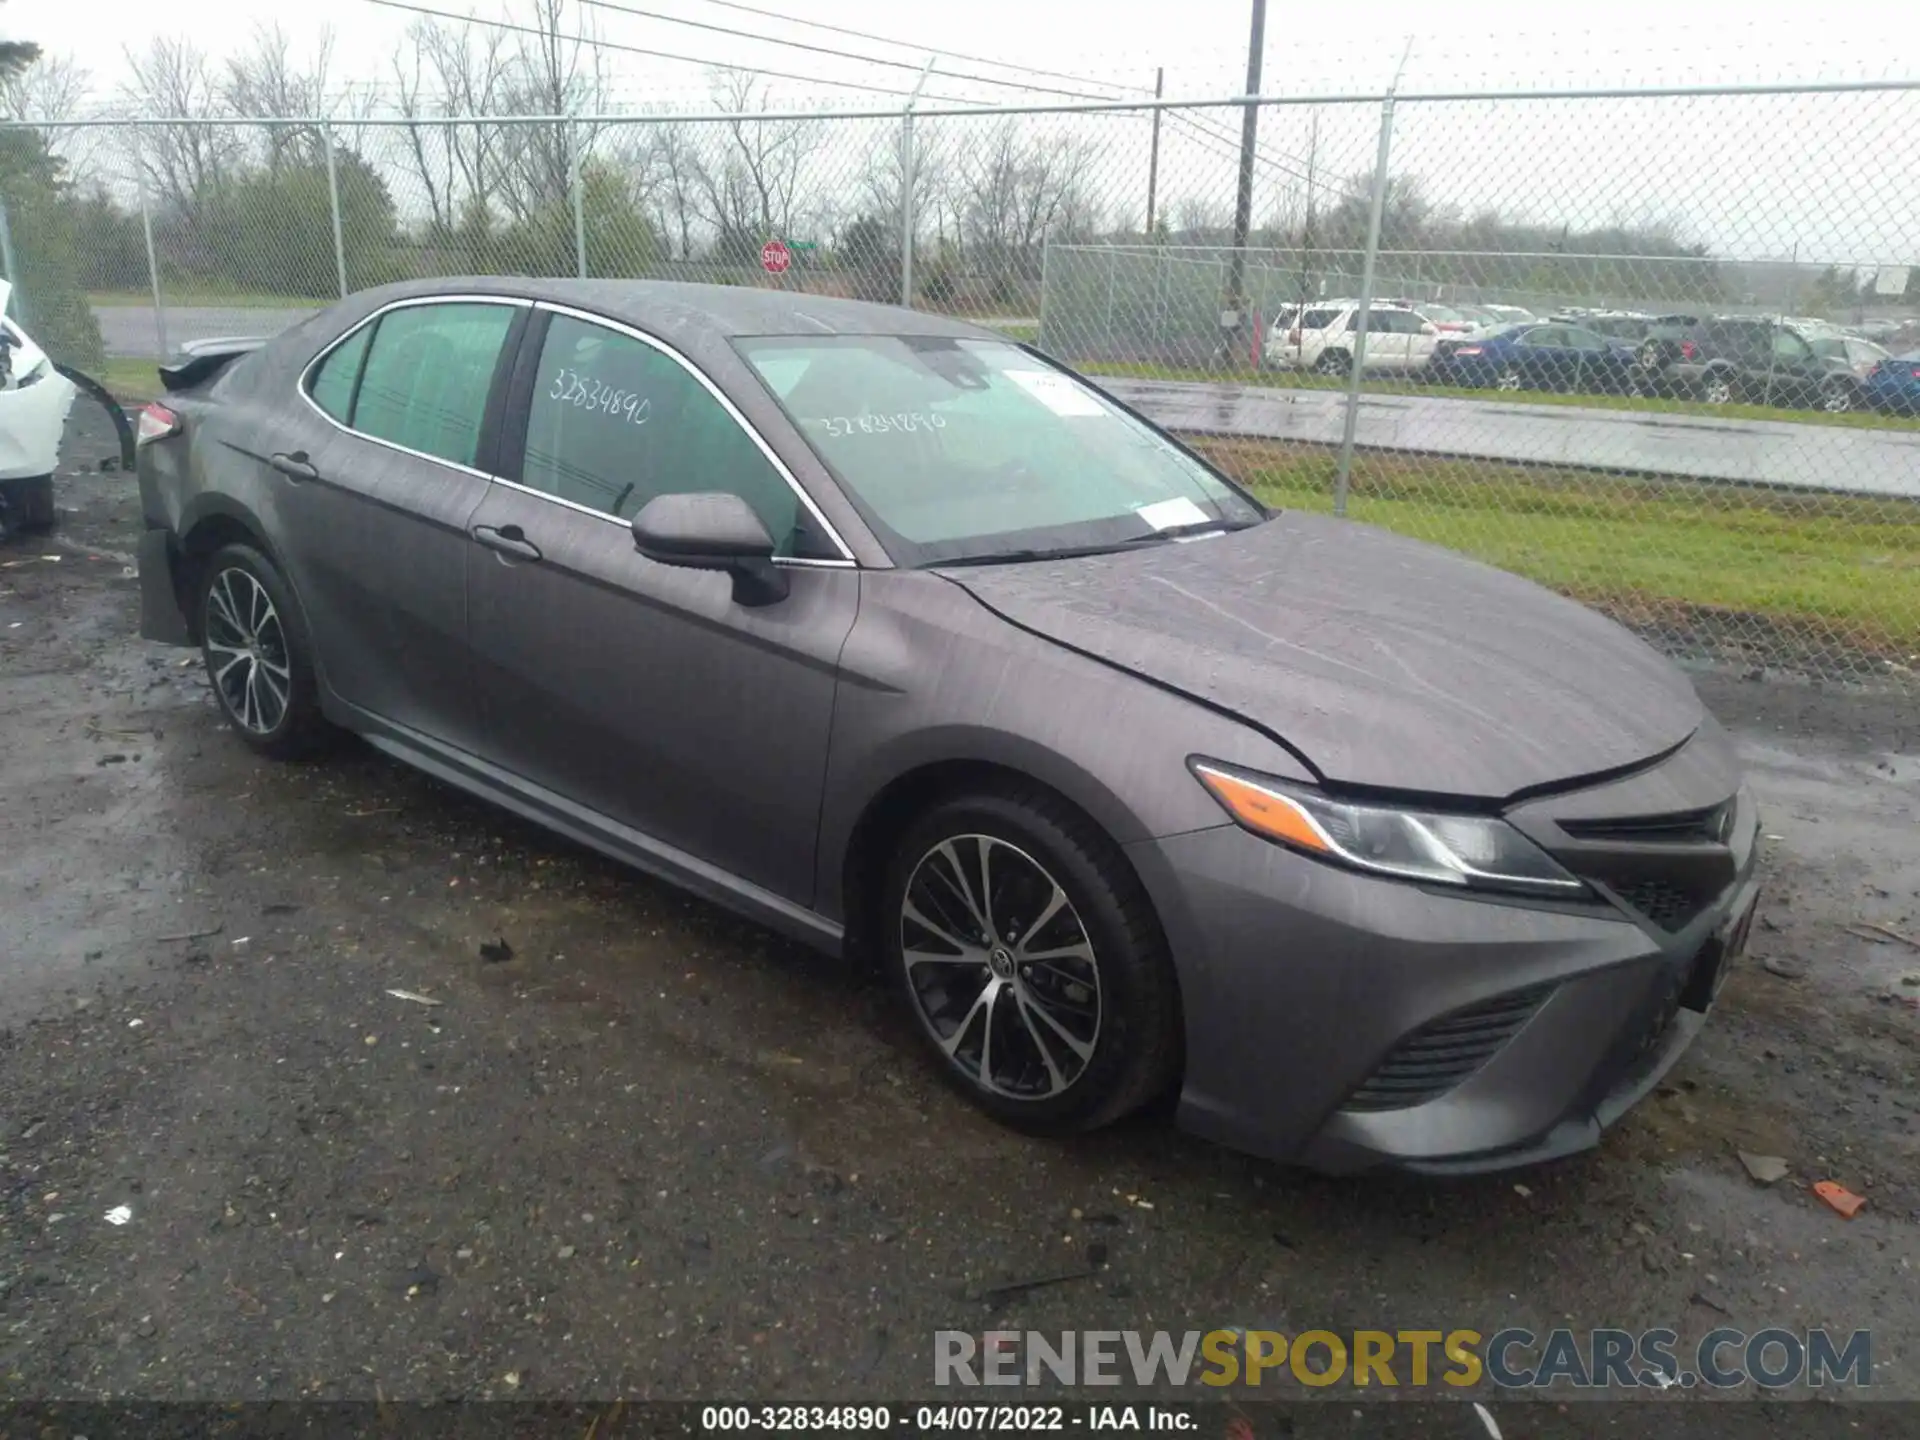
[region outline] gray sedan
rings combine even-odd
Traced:
[[[1270,509],[1163,432],[1041,355],[959,320],[776,291],[640,283],[479,279],[410,284],[360,293],[262,346],[210,346],[165,372],[170,392],[141,419],[143,629],[149,637],[202,648],[217,701],[240,739],[269,757],[303,755],[344,729],[413,766],[814,945],[873,958],[899,990],[933,1063],[972,1101],[1006,1122],[1045,1133],[1088,1129],[1177,1088],[1182,1122],[1227,1144],[1326,1169],[1490,1169],[1580,1149],[1657,1081],[1697,1031],[1752,916],[1756,813],[1725,737],[1678,671],[1613,623],[1506,573],[1365,526]]]

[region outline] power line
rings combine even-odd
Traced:
[[[944,56],[970,63],[983,64],[1048,78],[1102,86],[1115,90],[1135,90],[1146,95],[1145,87],[1130,86],[963,53],[947,47],[929,47],[860,30],[792,16],[732,0],[704,0],[709,4],[798,26],[824,31],[925,53],[935,51]]]
[[[661,51],[583,36],[563,37],[594,47],[742,73],[788,79],[806,83],[911,98],[911,91],[859,82],[836,80],[776,70],[761,66],[749,66]],[[504,21],[459,14],[406,3],[401,0],[365,0],[368,4],[466,24],[472,24],[549,39],[552,32]],[[978,104],[976,100],[954,96],[926,93],[924,98],[962,105]]]
[[[801,41],[770,36],[616,3],[612,0],[579,0],[582,4],[606,11],[709,31],[723,35],[806,51],[839,59],[915,72],[923,69],[924,61],[899,60],[854,53]],[[1116,97],[1111,96],[943,69],[942,79],[1006,87],[1073,98],[1110,102]]]

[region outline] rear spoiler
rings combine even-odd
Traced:
[[[158,367],[163,387],[170,392],[184,391],[200,385],[211,379],[233,361],[260,348],[267,343],[267,337],[229,337],[189,342],[182,347],[179,358]]]

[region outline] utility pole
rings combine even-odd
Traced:
[[[1318,134],[1318,106],[1311,114],[1309,147],[1306,159],[1305,182],[1305,203],[1302,236],[1300,303],[1303,311],[1314,298],[1312,276],[1315,210],[1315,192]]]
[[[1221,349],[1223,361],[1246,326],[1245,257],[1251,220],[1254,161],[1259,107],[1250,102],[1243,105],[1243,121],[1235,215]],[[1260,92],[1266,0],[1253,0],[1245,93],[1249,98]]]
[[[1146,206],[1145,231],[1147,243],[1153,243],[1156,209],[1158,160],[1162,119],[1162,111],[1157,105],[1152,112],[1152,123],[1148,191]],[[1161,99],[1163,94],[1164,67],[1156,69],[1155,100]]]

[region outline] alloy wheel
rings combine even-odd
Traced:
[[[1843,384],[1836,384],[1826,387],[1821,396],[1821,408],[1828,413],[1848,413],[1854,408],[1852,392]]]
[[[1522,387],[1521,377],[1516,369],[1510,368],[1501,371],[1496,380],[1496,389],[1509,392],[1518,392]]]
[[[205,642],[212,681],[228,713],[243,730],[258,736],[270,735],[283,723],[291,696],[292,674],[283,624],[270,596],[258,579],[244,568],[228,567],[215,576],[207,593]]]
[[[1021,1101],[1047,1101],[1067,1091],[1085,1072],[1100,1036],[1103,1008],[1098,962],[1085,924],[1062,886],[1033,856],[1005,841],[978,833],[944,838],[922,856],[908,877],[899,915],[899,944],[909,990],[922,1021],[950,1062],[971,1082],[989,1094]]]
[[[1716,405],[1730,404],[1733,399],[1733,387],[1731,381],[1724,377],[1717,376],[1708,378],[1703,387],[1702,396],[1705,403]]]

